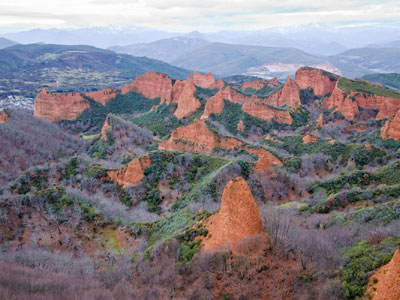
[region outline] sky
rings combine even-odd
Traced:
[[[277,1],[259,0],[134,0],[0,0],[0,32],[15,31],[37,28],[76,28],[100,26],[133,26],[176,31],[189,31],[196,30],[209,32],[223,30],[250,30],[265,29],[275,27],[289,27],[312,23],[325,24],[331,24],[338,27],[343,26],[361,26],[366,25],[400,27],[400,0],[281,0]]]

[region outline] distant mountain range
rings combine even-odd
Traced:
[[[211,43],[203,39],[198,38],[180,37],[174,37],[172,38],[159,40],[151,43],[144,43],[136,44],[125,46],[116,46],[108,48],[118,53],[122,53],[129,54],[135,56],[146,56],[150,58],[161,60],[169,63],[177,59],[186,53],[198,49]]]
[[[186,78],[190,72],[181,68],[172,66],[164,62],[144,57],[135,57],[128,55],[84,45],[72,46],[45,44],[31,44],[27,45],[19,45],[0,50],[0,95],[12,93],[24,95],[36,95],[44,86],[53,91],[89,91],[106,87],[119,88],[132,81],[138,76],[150,71],[154,71],[166,73],[174,78],[181,79]]]
[[[19,44],[15,42],[7,39],[5,38],[1,38],[0,36],[0,49],[6,48],[12,46]]]

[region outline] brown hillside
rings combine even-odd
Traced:
[[[262,148],[252,148],[246,147],[245,150],[250,153],[258,156],[258,159],[256,165],[254,166],[254,170],[257,171],[265,171],[273,166],[282,164],[281,160],[274,155],[270,152],[269,151]]]
[[[253,116],[269,122],[275,120],[280,123],[292,124],[292,118],[290,114],[289,110],[276,109],[265,104],[261,102],[255,101],[250,101],[243,104],[242,109],[245,112]]]
[[[293,110],[301,105],[300,98],[300,89],[296,82],[290,79],[289,75],[284,85],[281,89],[269,96],[267,100],[268,104],[278,107],[286,105],[291,107]]]
[[[221,113],[224,108],[225,103],[224,102],[223,95],[223,91],[219,90],[215,95],[208,99],[208,100],[205,106],[204,112],[201,118],[204,119],[208,118],[212,113],[217,114]]]
[[[202,106],[201,105],[200,101],[194,97],[194,93],[196,89],[194,85],[191,81],[187,80],[185,81],[181,81],[177,80],[173,86],[172,95],[172,100],[167,102],[167,104],[173,103],[177,103],[177,108],[174,114],[178,119],[181,119],[189,116]]]

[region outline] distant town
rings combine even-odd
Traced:
[[[0,99],[0,110],[7,108],[14,109],[33,111],[34,98],[29,98],[22,96],[9,95],[7,98]]]

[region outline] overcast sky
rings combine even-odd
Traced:
[[[262,29],[274,27],[299,25],[311,23],[330,23],[336,26],[345,25],[371,25],[400,26],[400,0],[280,0],[276,1],[262,0],[98,0],[0,0],[0,29],[3,33],[8,30],[17,30],[35,28],[61,28],[84,27],[113,25],[118,26],[129,25],[177,31],[214,31],[228,29]]]

